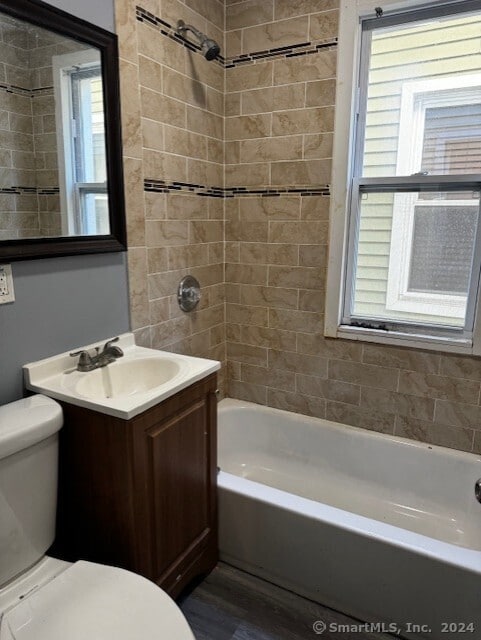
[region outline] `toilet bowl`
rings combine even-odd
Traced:
[[[44,396],[38,395],[0,407],[0,640],[195,640],[188,624],[175,602],[155,584],[144,578],[126,570],[84,561],[69,563],[43,555],[54,539],[58,444],[58,432],[62,425],[62,410],[58,403]]]

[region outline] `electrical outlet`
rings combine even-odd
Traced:
[[[15,299],[11,266],[12,265],[7,264],[3,265],[0,265],[0,304],[9,303],[14,302]]]

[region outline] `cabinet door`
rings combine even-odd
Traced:
[[[153,572],[152,578],[159,584],[170,582],[174,573],[179,572],[177,577],[180,581],[182,572],[194,558],[200,554],[209,541],[211,529],[216,526],[213,522],[215,489],[212,485],[212,450],[209,426],[211,408],[208,395],[193,401],[179,412],[147,429],[144,434],[147,473],[148,509],[150,513]]]

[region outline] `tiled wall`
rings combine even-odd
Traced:
[[[0,165],[0,237],[7,239],[36,236],[59,235],[61,229],[55,115],[51,59],[52,55],[83,46],[73,42],[68,43],[64,37],[22,27],[9,18],[4,18],[0,23],[2,62],[0,69],[0,91],[2,95]]]
[[[189,47],[175,36],[175,26],[180,18],[223,44],[224,6],[219,0],[145,1],[118,0],[116,7],[117,30],[120,42],[122,108],[127,211],[129,273],[132,327],[139,343],[157,348],[225,360],[224,259],[223,140],[224,88],[224,68],[220,62],[207,62],[196,47]],[[198,278],[202,288],[202,299],[197,311],[187,314],[179,309],[176,297],[178,283],[188,272]]]
[[[135,18],[135,4],[129,0],[118,0],[117,20],[120,38],[132,321],[139,340],[147,345],[224,359],[224,330],[227,343],[227,393],[231,396],[380,431],[481,453],[481,359],[329,339],[322,337],[328,236],[330,163],[334,114],[336,42],[338,17],[337,0],[225,0],[225,34],[221,3],[217,0],[145,0],[142,8],[151,14],[141,21]],[[171,38],[171,27],[181,17],[225,44],[222,63],[209,63]],[[200,279],[205,294],[200,311],[188,317],[177,310],[174,291],[181,276],[190,271]],[[225,178],[223,183],[222,147],[225,143]],[[222,224],[222,206],[225,210],[225,245]],[[225,296],[223,291],[225,246]]]

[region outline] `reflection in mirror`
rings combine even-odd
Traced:
[[[0,240],[14,240],[28,238],[105,235],[110,234],[104,114],[104,101],[100,50],[16,18],[0,14],[1,43],[0,86]]]

